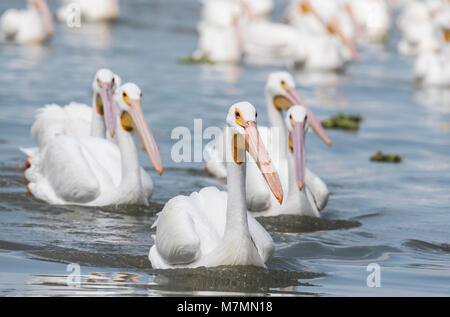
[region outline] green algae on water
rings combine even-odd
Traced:
[[[358,115],[353,115],[339,114],[321,122],[323,127],[326,129],[339,129],[351,131],[357,131],[359,128],[360,123],[364,120],[363,119],[362,117]]]
[[[210,65],[215,63],[210,59],[207,57],[202,57],[198,58],[191,56],[186,56],[188,57],[183,57],[179,59],[179,63],[184,64],[208,64]]]
[[[398,163],[402,162],[402,158],[400,155],[396,154],[387,154],[383,153],[380,151],[379,151],[375,153],[370,157],[371,162],[372,161],[379,162]]]

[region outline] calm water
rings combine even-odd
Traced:
[[[122,1],[122,20],[110,26],[97,26],[74,30],[58,25],[57,35],[48,47],[20,47],[0,43],[0,295],[76,295],[273,294],[336,296],[423,295],[450,296],[450,91],[420,91],[415,89],[411,74],[412,62],[395,54],[396,34],[385,47],[361,47],[363,62],[350,67],[346,75],[321,77],[296,74],[302,96],[321,119],[340,112],[361,114],[365,119],[358,133],[329,131],[334,146],[329,149],[312,133],[307,140],[308,166],[325,180],[331,192],[329,203],[323,214],[323,220],[312,223],[299,234],[271,233],[277,245],[275,256],[268,265],[269,271],[250,268],[227,268],[167,271],[153,271],[146,255],[152,243],[150,226],[166,201],[177,194],[187,194],[215,182],[204,173],[202,163],[175,164],[170,158],[172,128],[185,126],[193,130],[193,118],[203,118],[203,126],[222,126],[227,109],[234,101],[249,100],[260,110],[260,123],[267,124],[263,91],[267,74],[281,67],[229,66],[195,66],[178,64],[177,59],[190,53],[196,46],[195,27],[200,7],[197,1],[176,0],[164,1]],[[17,146],[33,146],[29,132],[35,109],[47,103],[90,102],[90,86],[95,70],[107,66],[120,74],[124,80],[137,82],[144,92],[144,111],[157,140],[165,165],[165,173],[161,178],[153,171],[148,157],[141,153],[141,164],[152,174],[156,187],[149,207],[105,208],[53,207],[26,195],[26,182],[15,167],[25,159]],[[404,156],[402,164],[371,163],[368,158],[378,149]],[[381,266],[381,288],[368,288],[366,266],[375,262]],[[68,263],[81,264],[81,288],[67,286]],[[21,1],[8,0],[0,2],[0,10],[19,5]],[[57,1],[50,1],[54,9]]]

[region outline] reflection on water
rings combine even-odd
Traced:
[[[75,28],[64,27],[63,32],[60,32],[63,43],[65,45],[68,47],[75,47],[86,46],[92,49],[107,49],[111,47],[113,39],[113,32],[116,25],[109,23],[98,23],[94,24],[83,24],[82,27],[73,27]]]
[[[43,295],[63,294],[68,295],[86,295],[90,294],[98,296],[111,295],[149,295],[161,293],[172,294],[202,294],[231,293],[244,295],[257,294],[273,294],[280,293],[307,296],[315,295],[307,290],[312,284],[306,281],[313,281],[317,278],[325,276],[324,274],[308,272],[287,272],[251,267],[231,267],[224,266],[215,268],[180,269],[166,270],[156,270],[143,274],[124,272],[91,272],[87,274],[75,275],[38,274],[32,275],[28,284],[35,286],[43,286],[48,293]]]
[[[425,106],[429,107],[433,110],[441,114],[450,114],[450,89],[446,88],[447,89],[431,88],[422,88],[415,93],[415,97],[417,101]]]
[[[225,82],[232,83],[236,83],[240,78],[242,74],[242,68],[238,65],[230,64],[228,65],[215,65],[211,66],[201,67],[202,75],[202,79],[206,81],[220,79]]]

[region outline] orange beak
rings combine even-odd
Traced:
[[[281,204],[283,200],[283,192],[280,180],[278,174],[273,166],[269,155],[266,149],[259,133],[257,129],[256,122],[252,121],[248,121],[250,122],[245,122],[243,127],[245,131],[244,139],[245,139],[247,149],[250,154],[255,160],[260,170],[273,194]]]
[[[135,125],[137,134],[141,140],[146,151],[148,155],[151,160],[153,165],[161,176],[163,171],[162,161],[159,150],[152,134],[148,126],[145,121],[141,106],[141,100],[129,99],[128,103],[130,108],[128,111]]]

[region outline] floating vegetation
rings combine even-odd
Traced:
[[[402,162],[402,158],[400,155],[396,154],[385,154],[380,151],[378,151],[370,157],[371,162],[372,161],[379,162],[398,163]]]
[[[210,65],[215,63],[210,59],[207,57],[202,57],[198,58],[191,56],[186,56],[188,57],[183,57],[179,59],[179,63],[184,64],[208,64]]]
[[[353,131],[357,131],[359,128],[360,123],[364,120],[363,119],[362,117],[358,115],[353,115],[339,114],[337,115],[332,117],[327,120],[322,121],[322,126],[326,129],[339,129]]]
[[[295,215],[279,215],[281,216],[267,217],[259,217],[257,219],[266,230],[281,233],[302,233],[319,231],[330,230],[348,229],[360,226],[362,224],[358,221],[344,220],[338,220]]]

